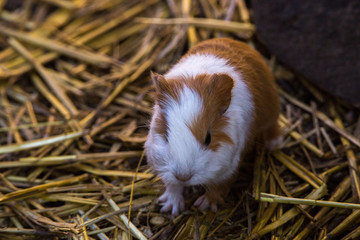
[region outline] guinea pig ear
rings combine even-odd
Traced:
[[[234,86],[234,81],[229,75],[225,74],[214,74],[211,76],[209,88],[210,94],[214,94],[215,98],[219,101],[219,114],[223,114],[228,108],[230,104],[232,95],[232,90]]]
[[[151,73],[150,71],[151,77],[153,81],[153,83],[157,92],[163,92],[166,88],[166,79],[161,75],[157,73],[151,71]]]

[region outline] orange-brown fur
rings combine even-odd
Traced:
[[[255,108],[253,114],[254,122],[253,120],[248,138],[248,142],[251,143],[255,140],[255,138],[267,141],[277,137],[280,133],[277,121],[280,109],[280,106],[275,81],[268,67],[260,54],[252,49],[247,44],[237,41],[223,38],[221,39],[213,39],[205,41],[197,45],[188,52],[184,57],[185,58],[190,55],[198,53],[202,54],[212,54],[221,58],[228,60],[228,63],[237,69],[241,74],[245,82],[252,94]]]
[[[253,118],[247,139],[246,149],[250,148],[255,140],[260,140],[267,141],[278,137],[280,133],[277,121],[280,109],[279,101],[276,88],[275,81],[269,69],[259,53],[250,48],[247,44],[229,39],[213,39],[202,42],[191,49],[183,58],[183,59],[193,54],[211,54],[223,59],[227,60],[229,65],[233,66],[241,75],[244,81],[251,93],[254,105],[253,114]],[[170,97],[175,100],[179,100],[179,92],[185,84],[199,93],[203,100],[204,108],[198,119],[194,119],[193,123],[189,126],[196,139],[202,144],[209,128],[213,137],[209,148],[216,151],[222,141],[232,145],[232,141],[223,131],[224,127],[228,124],[228,119],[220,113],[225,111],[231,100],[229,91],[233,86],[228,76],[221,74],[217,77],[221,78],[221,84],[216,84],[211,87],[212,75],[201,74],[194,79],[165,79],[161,79],[157,87],[157,101],[161,109],[163,103]],[[218,183],[214,180],[213,184],[207,186],[206,197],[213,203],[221,202],[221,198],[228,192],[230,183],[234,181],[236,173],[231,178],[224,182]],[[166,120],[163,115],[157,120],[158,132],[166,135]],[[244,151],[240,157],[244,157]]]
[[[228,118],[223,114],[229,106],[231,99],[231,90],[233,86],[233,81],[228,75],[207,75],[203,74],[198,76],[190,81],[188,81],[189,87],[197,91],[203,101],[203,109],[201,113],[199,113],[199,118],[193,120],[189,127],[193,134],[200,144],[203,144],[207,133],[210,130],[212,138],[210,145],[208,146],[211,150],[216,151],[220,147],[221,143],[233,144],[232,140],[228,137],[224,131],[225,128],[228,123]]]
[[[246,151],[250,149],[256,140],[265,142],[273,139],[279,136],[280,132],[277,120],[279,115],[280,107],[275,81],[268,67],[260,54],[249,47],[247,44],[229,39],[211,39],[203,42],[197,45],[188,52],[184,57],[185,58],[193,54],[212,54],[218,57],[228,60],[228,63],[237,69],[251,93],[254,104],[253,119],[251,126],[245,151],[238,157],[243,157]],[[231,183],[235,180],[237,174],[234,174],[231,178],[224,182],[211,184],[213,185],[207,187],[206,196],[210,202],[216,203],[222,201],[221,197],[225,195],[229,191]]]
[[[167,134],[168,125],[163,111],[168,101],[171,100],[179,101],[180,92],[183,87],[183,85],[180,81],[176,80],[168,80],[164,78],[164,77],[160,75],[155,73],[151,73],[152,78],[156,89],[156,102],[159,106],[161,110],[158,116],[155,120],[155,131],[159,134],[165,139],[167,138],[166,134]]]
[[[213,75],[202,74],[190,79],[166,79],[159,75],[152,75],[157,78],[156,80],[157,96],[156,100],[162,110],[165,106],[166,102],[171,100],[175,101],[179,101],[179,94],[184,85],[198,93],[203,102],[203,111],[199,114],[199,118],[193,120],[189,127],[197,141],[201,144],[203,144],[208,130],[211,130],[212,139],[211,143],[208,147],[215,152],[220,146],[222,142],[230,144],[233,144],[232,140],[225,134],[224,130],[228,122],[228,118],[222,114],[226,110],[230,103],[231,99],[231,90],[234,84],[232,79],[225,74]],[[166,138],[167,124],[164,114],[160,112],[159,116],[156,120],[155,131]]]

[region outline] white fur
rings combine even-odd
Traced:
[[[161,208],[161,212],[166,212],[172,210],[172,215],[176,216],[180,213],[179,212],[183,211],[185,207],[183,195],[183,186],[181,185],[167,185],[166,190],[158,200],[159,202],[163,204],[163,207]]]
[[[171,206],[173,212],[177,213],[183,205],[178,203],[183,201],[181,194],[184,186],[189,185],[203,185],[220,182],[229,179],[236,169],[240,160],[240,153],[243,151],[252,119],[253,106],[252,95],[243,80],[241,74],[228,64],[226,60],[209,54],[196,54],[183,59],[170,70],[164,78],[193,77],[200,74],[207,74],[224,73],[229,75],[234,81],[234,87],[232,91],[232,97],[230,105],[225,114],[229,119],[229,123],[225,131],[235,144],[233,145],[225,143],[215,152],[205,148],[195,139],[187,125],[201,112],[202,105],[202,101],[195,91],[185,88],[181,93],[179,102],[174,101],[168,102],[165,111],[166,118],[168,123],[168,144],[160,136],[153,131],[154,119],[159,115],[159,106],[154,106],[154,113],[148,137],[145,146],[150,163],[159,174],[165,184],[167,189],[163,198],[167,198],[163,206],[167,210]],[[177,172],[190,172],[194,175],[190,180],[184,183],[177,180],[173,175]],[[174,193],[170,201],[168,195],[174,188],[177,194]]]
[[[197,75],[206,73],[210,74],[221,73],[226,73],[230,75],[229,73],[235,73],[233,68],[227,64],[227,60],[208,54],[195,54],[183,59],[179,62],[166,74],[165,73],[165,78],[175,78],[181,76],[190,76],[194,77]]]
[[[232,91],[232,99],[226,114],[230,119],[228,128],[226,130],[227,135],[232,139],[235,144],[234,146],[226,144],[223,144],[217,153],[212,153],[214,159],[223,164],[221,174],[215,177],[219,181],[228,179],[234,172],[237,167],[240,160],[239,156],[244,148],[252,119],[253,108],[254,106],[251,93],[244,82],[240,73],[236,71],[233,67],[228,64],[226,59],[223,59],[210,54],[195,54],[183,59],[171,69],[165,76],[165,78],[175,78],[183,76],[188,77],[194,77],[200,74],[207,74],[224,73],[229,75],[234,81],[234,87]],[[218,172],[214,168],[218,168],[217,164],[212,165],[210,164],[206,170],[210,170],[208,174],[204,171],[205,175],[211,175],[212,172]]]

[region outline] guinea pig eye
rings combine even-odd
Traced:
[[[211,135],[209,131],[208,131],[206,135],[205,141],[204,144],[205,146],[209,146],[209,145],[211,142]]]

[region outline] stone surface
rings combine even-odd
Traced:
[[[309,0],[273,0],[269,1],[257,0],[252,0],[252,6],[254,13],[254,20],[257,28],[257,32],[260,38],[277,58],[297,72],[327,91],[342,98],[360,108],[360,1],[356,0],[332,0],[334,1],[320,0],[315,1]]]

